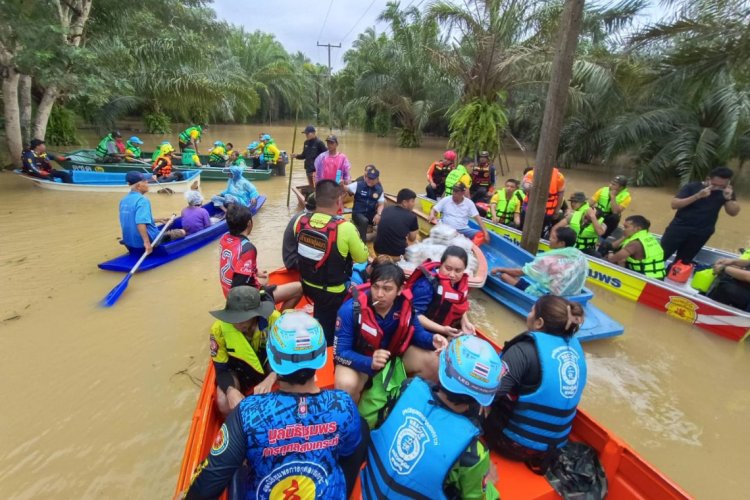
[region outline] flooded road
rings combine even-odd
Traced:
[[[169,498],[173,491],[191,417],[208,360],[207,335],[212,319],[206,311],[224,305],[217,278],[218,247],[215,243],[170,265],[135,276],[120,301],[110,310],[96,305],[124,276],[97,270],[96,263],[120,254],[117,204],[122,195],[54,192],[37,189],[5,172],[0,177],[0,339],[0,395],[4,404],[0,424],[0,489],[3,498]],[[582,406],[697,498],[745,498],[750,486],[745,466],[750,440],[745,428],[750,409],[750,364],[746,348],[597,289],[595,303],[627,327],[622,337],[586,344],[590,378]],[[388,193],[405,186],[423,192],[427,165],[439,157],[445,141],[429,139],[422,149],[404,150],[393,147],[393,140],[350,132],[338,134],[342,151],[348,155],[356,173],[367,163],[376,163]],[[281,231],[295,207],[286,208],[286,178],[274,178],[255,184],[269,200],[256,219],[252,240],[258,248],[260,269],[274,269],[282,264],[280,252]],[[524,328],[521,320],[484,295],[475,292],[473,310],[478,324],[499,340],[509,339]],[[633,189],[631,214],[642,213],[652,220],[655,232],[661,232],[674,213],[667,207],[675,189]],[[220,139],[244,147],[262,130],[273,134],[280,148],[291,150],[292,127],[242,126],[212,126],[204,144]],[[722,215],[711,245],[732,250],[747,244],[746,222],[750,207],[740,196],[744,212],[738,219]],[[583,190],[588,195],[608,181],[609,174],[565,170],[569,192]],[[178,213],[185,204],[181,195],[168,196],[150,193],[155,217]],[[525,165],[521,155],[509,154],[515,178]],[[223,189],[223,183],[202,182],[206,196]],[[162,140],[161,136],[139,135],[149,149]],[[295,182],[304,183],[302,162],[295,162]],[[299,134],[296,150],[301,150],[303,136]]]

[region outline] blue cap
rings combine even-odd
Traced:
[[[271,136],[269,134],[265,134],[262,136],[262,140],[265,141],[269,141],[271,140]]]
[[[151,176],[147,174],[141,172],[135,171],[131,171],[126,174],[125,179],[128,185],[132,185],[145,180],[150,180]]]
[[[144,144],[142,140],[136,136],[133,136],[127,141],[134,144],[140,145]]]
[[[452,393],[467,395],[475,399],[481,406],[488,406],[492,403],[500,383],[501,369],[501,359],[490,343],[473,335],[463,335],[451,341],[446,349],[441,352],[439,360],[439,380],[442,387]]]
[[[270,331],[267,343],[267,356],[271,369],[278,374],[287,375],[302,369],[320,369],[325,365],[327,358],[327,346],[323,329],[318,321],[303,311],[285,311],[274,323]]]
[[[224,143],[221,141],[216,141],[212,144],[215,146],[224,146]]]

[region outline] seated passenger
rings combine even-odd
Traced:
[[[160,154],[153,163],[152,168],[153,173],[159,182],[169,182],[182,180],[184,177],[183,173],[178,171],[173,171],[173,157],[174,149],[169,143],[160,147]]]
[[[471,336],[463,336],[452,340],[439,357],[439,384],[434,385],[420,378],[413,379],[407,383],[382,425],[372,432],[367,463],[361,474],[362,497],[366,500],[388,498],[432,498],[497,499],[499,495],[489,478],[491,465],[489,452],[478,438],[481,432],[478,426],[480,408],[491,404],[495,396],[502,368],[499,356],[487,341]]]
[[[116,130],[111,132],[103,138],[102,138],[95,150],[97,160],[105,162],[118,162],[122,161],[122,155],[120,152],[116,139],[120,138],[121,141],[121,135],[119,131]]]
[[[556,223],[554,227],[570,227],[576,232],[577,236],[575,247],[584,252],[594,255],[599,256],[595,249],[598,246],[599,238],[605,234],[607,227],[604,223],[604,217],[598,217],[595,209],[588,205],[586,195],[582,192],[575,192],[569,200],[571,209],[567,215],[560,222]]]
[[[608,261],[635,271],[655,279],[663,279],[666,274],[663,250],[658,240],[649,232],[650,226],[650,221],[639,214],[626,218],[623,228],[623,237],[611,244],[615,251],[610,251],[606,257]]]
[[[499,387],[489,415],[483,426],[486,442],[491,449],[510,459],[525,462],[536,472],[543,473],[556,458],[560,449],[566,444],[587,379],[586,361],[580,343],[574,336],[584,321],[582,305],[548,294],[538,300],[526,320],[527,332],[521,334],[505,344],[502,354],[502,370]]]
[[[136,136],[132,136],[126,143],[125,156],[125,160],[128,162],[135,162],[139,163],[143,161],[141,159],[142,153],[141,146],[144,144],[142,140]]]
[[[743,254],[743,258],[737,259],[720,259],[715,262],[713,270],[718,276],[718,284],[709,292],[708,296],[712,299],[737,308],[746,311],[750,312],[750,260],[746,259]]]
[[[522,290],[531,295],[541,296],[547,294],[562,296],[567,296],[580,294],[584,287],[588,271],[588,261],[582,252],[573,247],[577,237],[575,232],[569,227],[558,227],[553,229],[550,235],[550,250],[539,254],[530,262],[519,268],[494,267],[490,272],[495,275],[499,274],[502,280]]]
[[[268,367],[265,346],[269,331],[281,313],[275,310],[273,300],[263,292],[249,286],[240,286],[232,289],[229,294],[224,309],[209,312],[218,320],[211,326],[210,343],[210,353],[216,372],[217,391],[216,396],[217,405],[222,414],[227,415],[244,397],[246,393],[252,389],[255,394],[270,392],[276,380],[276,374]]]
[[[436,203],[430,210],[429,219],[431,223],[437,223],[437,214],[441,215],[440,222],[454,228],[460,233],[471,240],[477,233],[482,232],[485,241],[489,241],[489,235],[480,216],[475,204],[470,199],[465,196],[466,192],[466,186],[461,182],[457,182],[451,188],[451,195],[447,196]],[[470,218],[475,220],[480,228],[479,230],[471,228],[468,224]]]
[[[243,168],[239,166],[232,166],[222,171],[228,174],[229,179],[225,190],[218,195],[212,196],[212,201],[214,205],[226,212],[228,204],[238,204],[243,206],[254,207],[257,202],[259,194],[254,185],[248,180],[243,177]]]
[[[211,225],[211,221],[208,211],[202,207],[203,201],[203,196],[199,191],[193,190],[189,190],[185,192],[185,196],[188,206],[183,209],[181,213],[182,221],[182,227],[187,235],[195,233]]]
[[[427,379],[435,379],[437,372],[437,358],[431,349],[443,347],[448,343],[442,335],[433,335],[426,331],[413,315],[410,293],[402,294],[405,277],[402,269],[391,263],[385,263],[375,267],[372,272],[370,283],[353,289],[353,297],[345,301],[339,310],[336,322],[334,346],[335,363],[335,387],[347,391],[357,402],[368,379],[382,369],[391,358],[403,356],[403,364],[410,375],[420,374]]]
[[[71,173],[65,170],[57,170],[52,167],[50,160],[58,161],[67,159],[66,157],[60,156],[54,156],[46,152],[46,147],[45,142],[39,139],[32,139],[28,148],[23,150],[21,156],[22,166],[22,170],[25,174],[43,179],[50,180],[59,179],[64,183],[72,183],[73,181]]]
[[[223,167],[227,157],[226,149],[224,143],[221,141],[215,141],[213,147],[209,153],[209,165],[215,167]]]
[[[495,192],[490,201],[490,216],[493,222],[516,228],[521,228],[521,209],[525,196],[523,192],[519,188],[519,182],[515,179],[509,179],[505,181],[504,188]]]

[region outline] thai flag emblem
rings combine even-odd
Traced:
[[[477,362],[474,367],[471,374],[477,378],[484,380],[488,380],[490,369],[487,365]]]
[[[296,349],[306,349],[311,347],[311,338],[310,334],[306,332],[306,333],[297,336],[296,341]]]

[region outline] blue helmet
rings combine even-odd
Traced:
[[[143,142],[140,138],[136,136],[133,136],[127,141],[133,144],[140,145],[144,144],[143,143]]]
[[[215,141],[213,145],[216,146],[224,146],[224,143],[221,141]]]
[[[256,140],[248,145],[247,149],[252,150],[254,150],[258,148],[259,144]]]
[[[489,406],[492,402],[500,383],[501,369],[502,364],[499,356],[490,343],[473,335],[463,335],[451,341],[446,349],[441,352],[439,360],[439,380],[442,387],[452,393],[467,395],[475,399],[481,406]]]
[[[264,134],[261,139],[266,142],[271,140],[271,136],[268,134]]]
[[[273,371],[281,375],[287,375],[302,369],[321,369],[327,362],[327,347],[324,332],[317,320],[302,311],[286,311],[275,321],[269,333],[266,349],[269,363]]]

